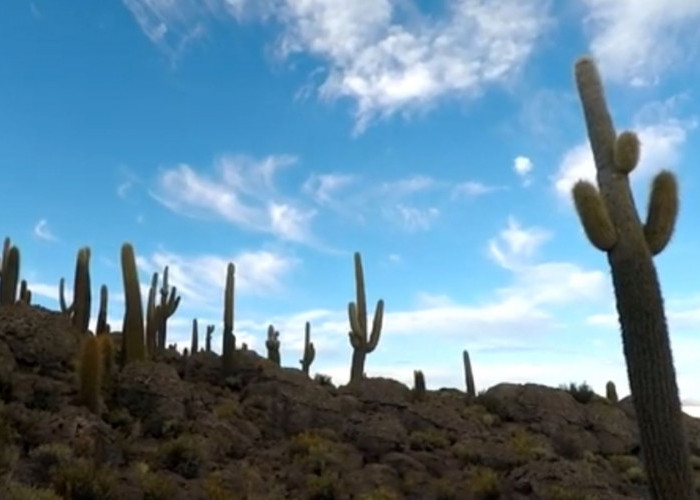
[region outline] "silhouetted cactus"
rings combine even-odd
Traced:
[[[618,395],[616,389],[616,387],[613,381],[608,381],[606,384],[606,398],[610,401],[614,403],[618,403]]]
[[[207,326],[206,334],[205,339],[205,351],[207,352],[211,352],[211,341],[212,335],[215,329],[215,325],[212,324]]]
[[[32,294],[28,287],[27,281],[23,279],[20,284],[19,301],[29,305],[31,304],[31,300]]]
[[[12,245],[10,238],[6,238],[3,246],[2,261],[0,265],[0,305],[5,305],[14,304],[16,301],[19,276],[20,258],[19,250],[16,246]]]
[[[162,286],[160,290],[160,303],[156,308],[156,312],[158,336],[158,350],[161,351],[165,349],[167,338],[167,321],[176,311],[179,305],[181,297],[177,295],[177,287],[170,288],[168,279],[169,271],[168,265],[163,272]]]
[[[222,338],[222,357],[224,376],[231,376],[235,371],[235,337],[233,333],[234,315],[235,269],[234,263],[228,263],[227,270],[224,304],[224,328]]]
[[[268,328],[267,335],[267,339],[265,344],[267,349],[267,355],[268,359],[279,366],[281,365],[280,351],[279,332],[275,330],[272,324]]]
[[[463,360],[465,379],[466,390],[468,396],[472,397],[476,396],[475,386],[472,368],[468,351],[464,349],[463,354]]]
[[[667,244],[673,232],[678,208],[677,184],[674,175],[665,171],[658,174],[653,182],[646,222],[643,226],[635,208],[628,176],[639,160],[639,142],[635,134],[628,132],[617,135],[608,110],[599,74],[592,58],[582,58],[576,64],[575,75],[596,167],[599,193],[591,183],[581,181],[572,189],[576,207],[587,236],[594,246],[606,252],[611,269],[631,392],[639,426],[642,452],[652,498],[682,500],[695,498],[689,458],[689,450],[685,435],[680,400],[660,287],[652,256],[658,254]]]
[[[59,283],[59,301],[62,312],[70,317],[71,322],[81,333],[88,333],[91,309],[91,285],[89,269],[89,264],[91,253],[89,247],[84,247],[79,250],[76,259],[76,266],[73,287],[73,299],[71,305],[67,307],[64,294],[65,281],[62,277]]]
[[[414,386],[413,391],[415,399],[420,400],[424,399],[426,392],[426,385],[424,375],[421,370],[414,370]]]
[[[125,296],[125,308],[122,332],[122,356],[124,364],[134,361],[142,361],[146,359],[146,352],[143,311],[141,299],[140,285],[137,271],[134,251],[131,244],[126,243],[122,246],[121,255],[121,260],[124,292]]]
[[[362,263],[360,253],[356,252],[354,256],[356,292],[356,302],[350,302],[348,306],[348,313],[351,330],[348,335],[353,349],[353,353],[350,382],[357,382],[363,379],[366,355],[374,351],[379,341],[382,326],[384,306],[383,300],[379,300],[376,308],[371,332],[368,331],[365,289]]]
[[[299,361],[302,366],[302,371],[308,375],[309,373],[310,366],[314,360],[315,356],[315,349],[314,345],[310,340],[310,323],[306,321],[305,328],[305,332],[304,349],[302,359]]]
[[[198,351],[198,324],[197,319],[193,319],[192,327],[191,342],[191,349],[190,349],[192,354],[196,354]]]
[[[108,334],[110,331],[110,326],[107,322],[108,300],[108,291],[107,286],[103,284],[100,289],[100,298],[97,321],[96,323],[95,334],[98,335]]]

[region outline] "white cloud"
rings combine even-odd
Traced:
[[[495,262],[505,269],[514,270],[521,268],[526,262],[532,258],[541,245],[551,237],[550,233],[543,229],[534,227],[532,228],[522,228],[514,217],[510,215],[507,227],[500,232],[498,238],[491,239],[488,244],[488,254]]]
[[[316,214],[315,210],[297,206],[277,193],[274,183],[274,175],[280,168],[293,164],[296,160],[289,155],[271,156],[258,160],[239,155],[235,156],[225,156],[217,160],[216,169],[219,175],[219,179],[212,179],[195,171],[192,167],[183,164],[163,171],[159,176],[156,189],[152,193],[153,197],[170,209],[187,216],[214,215],[245,229],[271,233],[282,239],[314,245],[314,239],[309,226]]]
[[[637,86],[655,84],[663,72],[676,62],[690,62],[688,57],[694,55],[689,48],[697,47],[700,40],[700,31],[696,28],[700,22],[700,2],[689,0],[582,0],[588,11],[584,24],[591,37],[591,50],[600,63],[604,76],[611,79]]]
[[[533,164],[530,158],[523,156],[518,156],[514,159],[513,166],[516,173],[521,177],[525,176],[531,172],[533,168]]]
[[[496,186],[491,186],[475,181],[466,181],[461,183],[460,183],[453,187],[451,193],[451,199],[456,199],[464,197],[477,197],[501,189]]]
[[[436,207],[420,208],[403,204],[397,204],[393,209],[387,212],[387,217],[399,223],[405,229],[409,231],[424,231],[430,229],[435,221],[440,215],[440,211]]]
[[[140,268],[149,273],[162,272],[165,266],[169,266],[169,284],[177,287],[184,300],[204,304],[219,304],[222,300],[226,277],[226,271],[229,261],[236,265],[236,293],[263,295],[280,292],[282,285],[282,279],[299,263],[296,259],[268,251],[258,251],[256,252],[244,252],[226,257],[215,255],[202,255],[188,256],[167,252],[157,252],[149,257],[138,257],[137,262]]]
[[[687,140],[688,133],[697,126],[696,118],[681,119],[674,116],[680,103],[684,101],[684,96],[675,96],[665,101],[652,103],[644,107],[635,115],[631,129],[637,133],[641,143],[640,161],[630,177],[634,184],[648,182],[655,172],[663,168],[674,168],[680,160],[681,151]],[[557,172],[552,179],[555,190],[560,197],[570,200],[572,187],[579,179],[588,180],[595,183],[596,170],[589,142],[576,145],[564,154]]]
[[[266,2],[232,0],[123,0],[151,41],[168,53],[178,54],[189,41],[202,35],[209,16],[227,13],[241,22],[244,18],[275,19],[284,30],[278,41],[277,52],[283,58],[296,53],[310,54],[325,63],[325,78],[318,88],[320,96],[327,99],[347,97],[356,102],[356,131],[362,131],[374,118],[408,112],[446,95],[476,95],[487,85],[504,81],[515,74],[532,53],[537,40],[549,23],[548,12],[549,2],[542,0],[506,0],[496,3],[483,0],[450,0],[442,16],[422,15],[413,3],[378,0],[367,2],[344,0],[273,0]]]
[[[302,188],[303,191],[308,194],[320,205],[333,205],[337,203],[338,192],[347,186],[353,183],[356,179],[354,175],[340,174],[326,174],[318,175],[314,174],[306,180]]]
[[[41,219],[35,226],[33,231],[35,236],[41,239],[48,241],[56,241],[57,238],[55,236],[50,230],[48,226],[48,223],[46,219]]]

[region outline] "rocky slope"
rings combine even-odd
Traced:
[[[281,368],[249,351],[239,351],[236,376],[223,378],[221,357],[207,351],[185,357],[172,350],[156,362],[135,362],[106,376],[98,416],[80,404],[76,365],[82,339],[62,314],[20,303],[0,308],[0,499],[213,499],[269,500],[286,499],[442,500],[495,499],[647,499],[634,415],[629,399],[616,404],[596,395],[590,399],[562,390],[536,385],[500,384],[471,399],[458,390],[429,391],[421,397],[400,382],[371,377],[354,386],[336,388],[322,380],[312,380],[296,369]],[[700,468],[700,421],[687,416],[687,431],[695,466]]]

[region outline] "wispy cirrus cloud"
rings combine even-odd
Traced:
[[[56,237],[51,231],[49,227],[46,219],[41,219],[34,227],[33,232],[36,237],[43,240],[48,241],[57,241]]]
[[[148,38],[163,50],[176,54],[191,40],[201,36],[209,20],[215,17],[230,17],[242,22],[249,20],[274,20],[282,29],[275,51],[283,59],[296,54],[311,55],[325,64],[323,81],[318,84],[318,94],[323,99],[349,98],[355,102],[356,132],[362,132],[372,120],[401,113],[405,115],[448,95],[477,96],[486,86],[502,82],[515,75],[532,53],[536,42],[549,23],[548,12],[549,2],[541,0],[506,0],[496,3],[480,0],[450,0],[441,16],[423,15],[414,3],[379,0],[367,3],[344,0],[272,0],[268,2],[245,0],[184,0],[177,2],[166,0],[123,0]]]
[[[176,212],[190,217],[215,216],[246,230],[270,233],[284,240],[313,245],[317,243],[310,226],[316,214],[314,209],[304,207],[277,191],[274,181],[275,175],[279,170],[296,162],[295,157],[287,155],[269,156],[259,160],[240,155],[220,157],[215,163],[215,176],[201,173],[191,166],[183,164],[161,171],[155,187],[151,192],[152,196],[163,205]]]

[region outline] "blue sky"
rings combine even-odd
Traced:
[[[587,53],[597,57],[618,129],[632,128],[640,134],[644,156],[632,179],[638,206],[644,214],[650,180],[661,167],[677,171],[681,189],[681,212],[673,242],[656,260],[664,291],[682,397],[689,407],[700,399],[697,381],[700,355],[700,277],[686,268],[700,254],[698,159],[698,102],[700,4],[679,0],[498,1],[336,0],[171,0],[75,1],[69,7],[46,0],[9,2],[0,20],[0,159],[5,212],[2,228],[22,250],[22,273],[34,291],[35,302],[55,308],[59,278],[72,279],[77,248],[91,246],[94,295],[102,282],[109,286],[111,328],[120,329],[123,303],[118,249],[125,240],[135,245],[144,284],[167,264],[183,301],[170,323],[171,340],[187,346],[192,317],[217,325],[214,343],[219,347],[226,262],[237,264],[236,325],[237,339],[263,353],[266,328],[271,321],[281,331],[283,365],[299,366],[305,320],[310,322],[318,356],[311,369],[345,383],[351,366],[346,304],[354,298],[352,252],[362,251],[370,310],[381,297],[387,305],[380,347],[367,358],[367,373],[412,383],[413,369],[423,369],[429,387],[463,387],[461,349],[470,350],[478,389],[504,381],[556,384],[586,381],[601,393],[610,378],[626,393],[626,375],[606,258],[586,241],[570,200],[571,185],[594,172],[572,75],[575,58]]]

